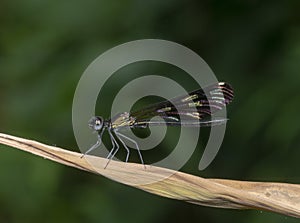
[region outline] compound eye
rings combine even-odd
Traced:
[[[103,119],[100,117],[92,117],[89,122],[89,127],[93,129],[94,130],[98,131],[101,130],[102,126],[103,128]]]
[[[96,131],[100,130],[102,128],[103,122],[102,120],[98,118],[99,119],[96,119],[95,123],[95,127],[94,127]]]

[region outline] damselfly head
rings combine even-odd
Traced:
[[[89,120],[88,124],[90,128],[96,131],[98,131],[102,129],[104,120],[103,119],[101,116],[95,116],[93,117]]]

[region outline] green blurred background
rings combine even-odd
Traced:
[[[206,177],[261,181],[300,182],[299,168],[300,146],[300,91],[300,30],[299,1],[247,1],[223,0],[199,1],[195,0],[179,1],[172,0],[158,1],[127,0],[121,1],[38,1],[34,0],[22,1],[14,1],[2,0],[0,4],[0,124],[0,132],[38,140],[42,142],[78,151],[72,128],[71,115],[73,95],[77,84],[83,72],[93,59],[110,48],[128,41],[146,38],[156,38],[174,41],[192,49],[208,63],[219,79],[231,83],[235,90],[235,100],[227,109],[230,120],[223,145],[214,162],[205,170],[200,172],[197,168],[202,152],[200,147],[185,167],[183,171]],[[0,222],[164,222],[232,222],[232,218],[237,222],[296,222],[296,219],[268,212],[225,210],[198,206],[155,196],[114,182],[105,178],[71,168],[1,145],[0,165]],[[118,89],[124,80],[111,81],[110,89]],[[106,98],[108,105],[111,98]]]

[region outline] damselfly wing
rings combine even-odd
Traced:
[[[117,115],[110,119],[106,120],[99,116],[96,116],[90,119],[89,126],[98,133],[98,140],[96,144],[86,151],[84,155],[89,153],[102,144],[102,136],[105,129],[107,129],[112,143],[112,148],[107,157],[109,159],[107,164],[116,154],[120,148],[119,141],[127,151],[126,162],[128,161],[130,151],[124,140],[134,143],[140,157],[142,163],[144,163],[138,144],[134,140],[119,132],[120,129],[125,128],[145,128],[151,125],[184,126],[191,127],[198,127],[219,125],[225,123],[227,119],[225,118],[212,119],[211,115],[222,109],[233,100],[234,93],[232,87],[228,84],[224,82],[219,82],[219,83],[211,85],[203,89],[196,90],[191,92],[187,95],[176,97],[172,99],[159,102],[148,106],[139,110],[131,112],[125,112]],[[158,116],[164,120],[154,120],[153,118]]]

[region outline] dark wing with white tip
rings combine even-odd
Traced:
[[[228,119],[224,118],[211,120],[211,114],[212,114],[222,109],[233,100],[233,95],[234,95],[232,87],[228,84],[224,82],[220,82],[220,83],[209,86],[203,89],[196,90],[191,92],[187,95],[174,98],[169,101],[168,100],[153,104],[142,109],[129,113],[126,126],[134,128],[145,127],[149,125],[163,125],[202,126],[209,126],[223,124]],[[156,120],[152,118],[157,116],[165,120]],[[116,129],[119,125],[115,125]],[[115,119],[121,120],[115,117]]]

